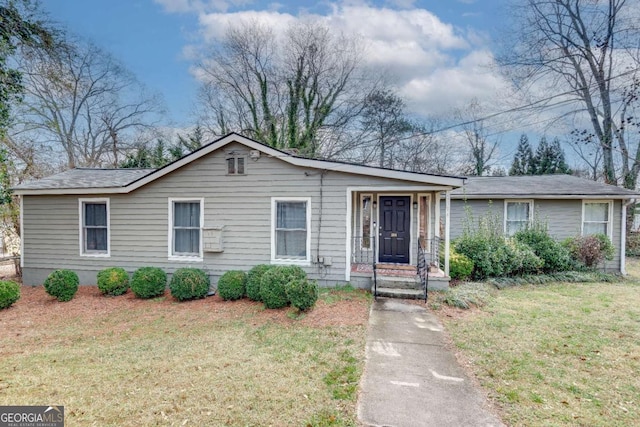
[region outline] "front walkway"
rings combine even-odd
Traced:
[[[499,419],[487,410],[484,397],[468,378],[450,350],[446,348],[441,325],[436,317],[423,307],[400,300],[379,298],[372,306],[366,348],[366,365],[358,401],[358,418],[363,425],[396,427],[411,426],[485,426],[503,426]]]

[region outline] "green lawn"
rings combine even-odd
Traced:
[[[463,358],[469,361],[469,365],[500,411],[505,423],[514,426],[621,426],[640,425],[640,262],[630,259],[628,268],[632,276],[620,283],[553,284],[510,288],[493,293],[486,306],[453,316],[441,316]]]
[[[295,320],[284,311],[263,310],[260,305],[243,301],[236,303],[205,300],[177,304],[164,299],[141,301],[126,297],[78,296],[69,303],[58,303],[41,293],[38,297],[28,296],[8,310],[0,311],[0,323],[11,327],[0,332],[0,405],[65,405],[67,426],[186,426],[224,425],[255,426],[356,425],[355,390],[363,368],[366,323],[348,326],[314,324],[308,321],[311,315]],[[326,294],[315,314],[327,316],[347,297],[350,306],[366,312],[370,303],[367,296],[353,292]],[[97,306],[87,313],[83,305]],[[42,307],[33,315],[35,304]],[[39,304],[39,298],[46,299],[46,304]]]

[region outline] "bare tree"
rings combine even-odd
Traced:
[[[622,159],[623,184],[628,187],[634,186],[640,166],[635,166],[638,148],[640,140],[636,138],[631,149],[629,140],[622,138],[621,130],[624,125],[624,92],[638,70],[640,28],[638,24],[639,1],[635,0],[580,1],[576,0],[522,0],[514,10],[517,37],[510,36],[511,42],[499,61],[519,87],[542,92],[547,102],[540,102],[543,107],[553,99],[550,94],[569,102],[575,106],[569,112],[577,123],[586,118],[589,135],[596,141],[602,154],[603,175],[606,183],[617,184],[616,159]]]
[[[21,122],[14,127],[13,132],[27,133],[34,139],[64,155],[67,167],[86,166],[117,165],[118,153],[128,148],[128,141],[137,132],[152,126],[161,110],[162,103],[157,96],[148,94],[131,73],[110,55],[91,43],[74,42],[61,45],[53,55],[33,52],[23,58],[25,97],[22,107]]]
[[[238,131],[273,147],[294,149],[311,156],[319,155],[323,140],[343,131],[362,110],[364,98],[369,91],[369,82],[361,66],[362,49],[357,39],[333,33],[326,27],[316,23],[296,24],[279,36],[273,28],[257,22],[246,22],[230,27],[223,38],[201,65],[201,73],[204,80],[200,93],[203,109],[203,122],[211,133],[224,134],[230,131]]]
[[[481,176],[490,171],[494,158],[497,153],[498,141],[489,142],[488,132],[485,126],[485,120],[482,119],[482,109],[479,101],[475,99],[465,108],[456,110],[454,115],[457,120],[462,123],[462,136],[467,146],[467,165],[463,170],[464,173],[477,176]]]

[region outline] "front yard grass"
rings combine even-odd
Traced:
[[[447,309],[438,311],[461,355],[499,409],[505,423],[515,426],[627,426],[640,424],[640,303],[640,269],[638,260],[629,260],[629,271],[636,276],[618,283],[557,283],[509,288],[494,293],[485,307],[464,312]]]
[[[259,304],[246,301],[224,302],[209,299],[177,304],[168,297],[147,301],[135,300],[129,296],[110,298],[100,296],[80,295],[68,303],[53,302],[43,292],[37,297],[47,300],[38,313],[30,315],[19,312],[36,303],[26,295],[12,309],[0,311],[0,360],[0,405],[65,405],[66,426],[214,425],[263,426],[356,425],[355,393],[364,363],[364,348],[369,298],[347,294],[349,308],[365,320],[344,325],[326,323],[323,317],[334,317],[330,310],[340,310],[341,295],[333,294],[331,304],[320,302],[316,311],[299,321],[288,318],[285,310],[263,310]],[[82,304],[96,306],[89,310],[82,309]]]

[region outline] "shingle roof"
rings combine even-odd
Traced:
[[[155,171],[155,169],[99,169],[77,168],[60,173],[38,180],[21,184],[15,187],[14,190],[49,189],[102,189],[118,187],[123,187]]]
[[[639,193],[619,187],[569,175],[540,175],[536,176],[478,177],[468,177],[464,186],[451,192],[453,198],[502,198],[506,197],[513,198],[542,198],[546,197],[553,198],[579,198],[584,197],[623,198],[621,199],[640,197]]]

